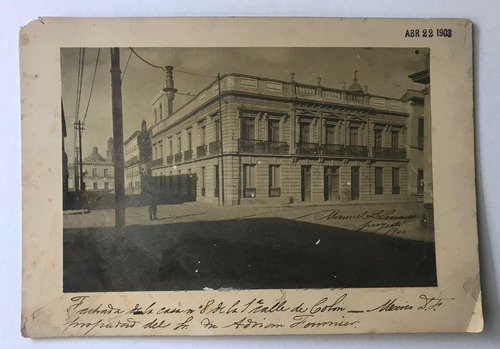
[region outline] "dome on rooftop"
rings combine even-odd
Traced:
[[[358,83],[357,74],[358,71],[356,69],[354,72],[354,76],[353,83],[349,86],[348,90],[351,92],[356,92],[363,93],[364,91],[361,85]]]

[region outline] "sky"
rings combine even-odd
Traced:
[[[294,72],[296,82],[316,85],[318,76],[322,77],[321,84],[326,87],[341,88],[344,80],[347,87],[352,83],[354,71],[358,70],[358,81],[361,86],[368,85],[368,93],[399,99],[408,89],[422,89],[421,85],[412,82],[408,75],[424,69],[426,49],[418,48],[133,48],[139,55],[154,65],[161,66],[172,65],[174,69],[174,83],[179,93],[195,95],[214,81],[217,74],[240,73],[288,81],[290,71]],[[101,155],[106,156],[107,141],[112,135],[110,48],[85,48],[83,75],[78,120],[84,120],[85,126],[82,136],[83,157],[89,155],[93,146],[97,146]],[[148,127],[152,124],[153,116],[151,105],[152,98],[157,94],[165,83],[165,72],[143,62],[127,48],[120,48],[122,79],[123,131],[125,140],[136,130],[140,129],[142,119],[146,120]],[[73,127],[76,115],[79,48],[62,48],[61,53],[61,70],[62,98],[65,112],[68,136],[65,141],[65,146],[70,162],[73,158],[72,151],[75,139]],[[189,101],[191,96],[176,94],[174,101],[174,111]],[[95,69],[96,74],[91,96],[89,99]],[[202,76],[183,73],[180,71],[209,76]],[[96,70],[96,60],[99,53],[99,58]]]

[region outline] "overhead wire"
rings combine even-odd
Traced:
[[[126,64],[126,65],[124,69],[124,71],[121,77],[121,82],[123,82],[127,69],[128,66],[131,58],[132,52],[131,50]]]
[[[85,122],[89,108],[90,103],[92,95],[94,83],[95,82],[96,72],[97,70],[100,53],[100,49],[99,47],[97,54],[95,66],[92,81],[89,96],[87,105],[82,123],[86,123]]]
[[[166,67],[156,65],[148,61],[142,57],[131,47],[129,47],[132,53],[133,53],[141,60],[152,67],[160,69],[164,71],[166,71]],[[205,77],[213,78],[217,78],[217,76],[210,75],[191,72],[176,69],[175,72],[178,73],[182,73],[190,75]]]

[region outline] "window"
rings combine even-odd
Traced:
[[[375,170],[375,193],[376,195],[380,195],[383,194],[383,168],[381,167],[376,167]]]
[[[248,198],[252,198],[256,197],[255,176],[255,165],[249,164],[244,164],[243,167],[243,185],[244,183],[243,197]]]
[[[393,168],[392,171],[392,194],[400,194],[400,183],[399,172],[399,168]]]
[[[132,188],[132,182],[131,180],[128,184],[128,187],[131,188]]]
[[[220,141],[220,121],[219,119],[215,119],[214,123],[215,133],[214,131],[215,137],[215,141]]]
[[[399,131],[393,130],[391,134],[391,148],[399,148]]]
[[[155,107],[154,112],[154,116],[155,124],[158,122],[157,117],[157,110]]]
[[[182,145],[181,140],[181,136],[179,136],[177,140],[177,145],[178,153],[182,152],[181,151]]]
[[[104,177],[108,177],[109,173],[108,175],[108,169],[104,169]]]
[[[188,143],[188,150],[192,150],[192,136],[191,132],[189,132],[187,133]]]
[[[242,139],[251,140],[255,139],[255,118],[246,117],[242,119],[242,123],[241,136]]]
[[[417,141],[417,145],[418,149],[423,149],[424,145],[424,120],[423,118],[419,118],[418,121],[418,126]]]
[[[163,145],[161,141],[159,143],[159,156],[157,157],[162,158],[163,158]]]
[[[280,185],[281,179],[280,166],[278,165],[270,165],[269,168],[269,196],[272,197],[280,197],[281,195],[281,183]]]
[[[107,182],[104,183],[104,188],[107,189],[109,189],[109,183]]]
[[[161,102],[159,105],[160,115],[160,119],[161,121],[163,117],[162,113],[163,114],[162,106]]]
[[[200,143],[201,145],[205,145],[206,143],[206,130],[205,126],[202,126],[200,129]]]
[[[374,142],[374,147],[379,148],[383,147],[382,146],[382,129],[375,129]]]
[[[206,187],[205,179],[206,181],[205,172],[205,167],[202,167],[201,170],[201,176],[200,180],[201,184],[201,196],[205,196],[205,185]]]
[[[279,133],[280,131],[280,121],[278,120],[269,120],[268,123],[268,141],[272,142],[273,141],[279,141],[280,139]]]
[[[300,126],[299,142],[302,143],[308,143],[311,141],[310,134],[310,123],[301,123]]]
[[[328,125],[327,123],[326,128],[326,144],[335,144],[335,126],[333,125]]]
[[[93,168],[92,172],[92,176],[95,177],[99,176],[98,175],[97,168]]]
[[[139,181],[135,181],[135,188],[139,188]]]
[[[93,189],[98,189],[98,183],[97,182],[93,182]]]
[[[423,194],[424,192],[424,171],[421,169],[419,169],[417,173],[417,193],[419,194]]]
[[[358,141],[359,129],[358,127],[350,127],[350,145],[358,145],[359,139]]]
[[[169,141],[169,154],[170,156],[173,155],[173,142],[171,138]]]

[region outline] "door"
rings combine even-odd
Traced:
[[[351,200],[359,200],[359,167],[351,167]]]
[[[214,195],[215,197],[219,197],[219,179],[220,181],[219,174],[219,165],[215,165],[214,168]]]
[[[302,201],[310,201],[311,199],[311,166],[302,166],[301,169],[302,174],[301,177],[301,185],[302,197]]]
[[[338,167],[329,166],[325,167],[324,174],[324,179],[325,201],[339,201],[339,174]]]

